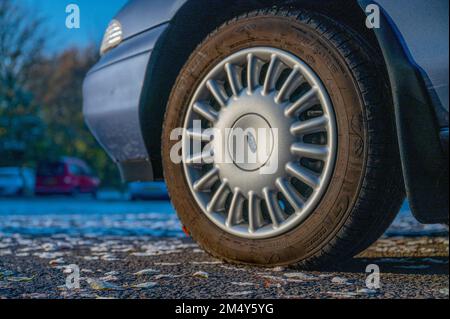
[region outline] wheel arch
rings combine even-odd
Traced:
[[[188,0],[182,5],[169,22],[169,26],[158,40],[152,54],[146,73],[146,79],[144,84],[140,102],[140,124],[153,169],[153,175],[155,179],[162,179],[163,175],[160,150],[161,144],[162,124],[167,102],[171,91],[179,72],[197,45],[212,31],[228,20],[250,11],[265,8],[284,7],[298,9],[310,9],[327,15],[347,25],[364,36],[375,48],[379,49],[374,32],[364,27],[365,14],[358,4],[356,0],[326,0],[322,1],[310,0],[251,0],[247,1],[231,0],[227,1],[207,0]],[[354,13],[349,15],[348,11]]]
[[[415,217],[422,223],[441,223],[448,222],[448,213],[449,209],[448,194],[449,189],[448,160],[440,135],[441,122],[446,120],[441,111],[442,107],[435,91],[426,83],[431,83],[426,73],[414,60],[399,29],[386,11],[381,6],[380,11],[380,28],[373,29],[381,49],[389,77],[392,93],[398,141],[405,187],[411,209]],[[371,0],[357,0],[362,8],[378,3]],[[448,112],[447,114],[447,127],[448,125]]]

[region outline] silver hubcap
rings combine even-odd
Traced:
[[[193,195],[207,217],[226,232],[242,237],[252,239],[273,237],[284,233],[299,225],[315,208],[320,201],[329,183],[333,171],[337,144],[337,137],[335,115],[328,95],[320,80],[304,62],[292,54],[278,49],[266,47],[256,47],[237,52],[223,60],[208,73],[198,87],[190,103],[184,124],[182,158],[185,175]],[[193,141],[201,141],[202,149],[191,147]],[[213,128],[221,138],[203,132]],[[193,128],[200,120],[202,130],[200,134]],[[242,138],[237,142],[235,132],[243,132]]]

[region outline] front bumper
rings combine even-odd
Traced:
[[[103,56],[100,60],[89,72],[85,79],[83,86],[83,111],[86,123],[97,140],[111,157],[121,167],[130,165],[126,163],[137,163],[148,162],[149,155],[147,151],[141,129],[139,112],[141,101],[141,94],[145,79],[148,65],[151,58],[151,54],[156,42],[169,24],[164,24],[130,38]]]

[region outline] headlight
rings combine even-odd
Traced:
[[[100,50],[100,54],[102,55],[106,53],[108,51],[120,44],[122,40],[122,27],[119,21],[115,20],[112,20],[109,24],[105,32]]]

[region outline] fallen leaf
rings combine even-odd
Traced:
[[[327,294],[329,294],[333,296],[335,298],[344,298],[346,299],[354,297],[358,295],[356,292],[352,292],[338,291],[328,291]]]
[[[358,294],[362,294],[373,295],[378,294],[378,291],[374,289],[362,288],[360,289],[358,289],[357,292]]]
[[[117,281],[118,279],[118,277],[112,275],[109,275],[99,278],[100,280],[105,281]]]
[[[336,276],[332,278],[331,282],[335,284],[345,285],[352,284],[345,278]]]
[[[57,248],[56,247],[53,243],[46,243],[44,244],[40,247],[46,251],[53,251]]]
[[[174,278],[178,278],[184,276],[182,275],[166,274],[160,274],[153,277],[155,279],[159,279]]]
[[[309,280],[318,280],[318,278],[314,276],[310,275],[301,272],[298,272],[294,273],[285,273],[284,276],[288,278],[304,280],[308,281]]]
[[[11,255],[12,253],[13,252],[9,249],[4,249],[0,250],[0,256],[2,256]]]
[[[232,285],[243,286],[253,286],[257,285],[257,284],[249,282],[231,282]]]
[[[84,256],[83,259],[86,260],[90,261],[94,260],[98,260],[100,258],[97,256]]]
[[[193,263],[191,264],[200,265],[212,265],[223,264],[223,262],[219,261],[205,261],[197,262],[199,261],[194,261],[190,263]]]
[[[146,282],[142,283],[131,286],[132,288],[147,289],[152,288],[158,285],[156,282]]]
[[[123,288],[116,285],[112,283],[105,281],[104,281],[97,279],[88,278],[87,281],[91,288],[95,290],[122,290]]]
[[[158,273],[160,271],[153,269],[149,269],[151,268],[147,269],[146,269],[139,271],[133,274],[137,276],[143,275],[150,274]]]
[[[64,259],[60,257],[60,258],[52,260],[48,263],[51,265],[58,265],[63,264],[65,263]]]
[[[116,256],[109,254],[104,254],[106,255],[102,255],[101,258],[102,260],[109,261],[115,261],[119,260]]]
[[[111,271],[104,274],[107,276],[115,276],[119,275],[119,272],[117,271]]]
[[[199,272],[196,272],[192,275],[195,277],[199,278],[208,279],[209,277],[208,273],[201,271],[197,271]]]
[[[16,277],[8,277],[7,280],[11,282],[28,282],[32,281],[34,277],[23,277],[20,276]]]
[[[448,296],[449,294],[449,288],[442,288],[444,289],[440,289],[439,292],[444,295]]]
[[[65,254],[64,253],[58,252],[44,252],[40,253],[34,253],[33,255],[43,259],[54,259],[60,257],[61,257]]]

